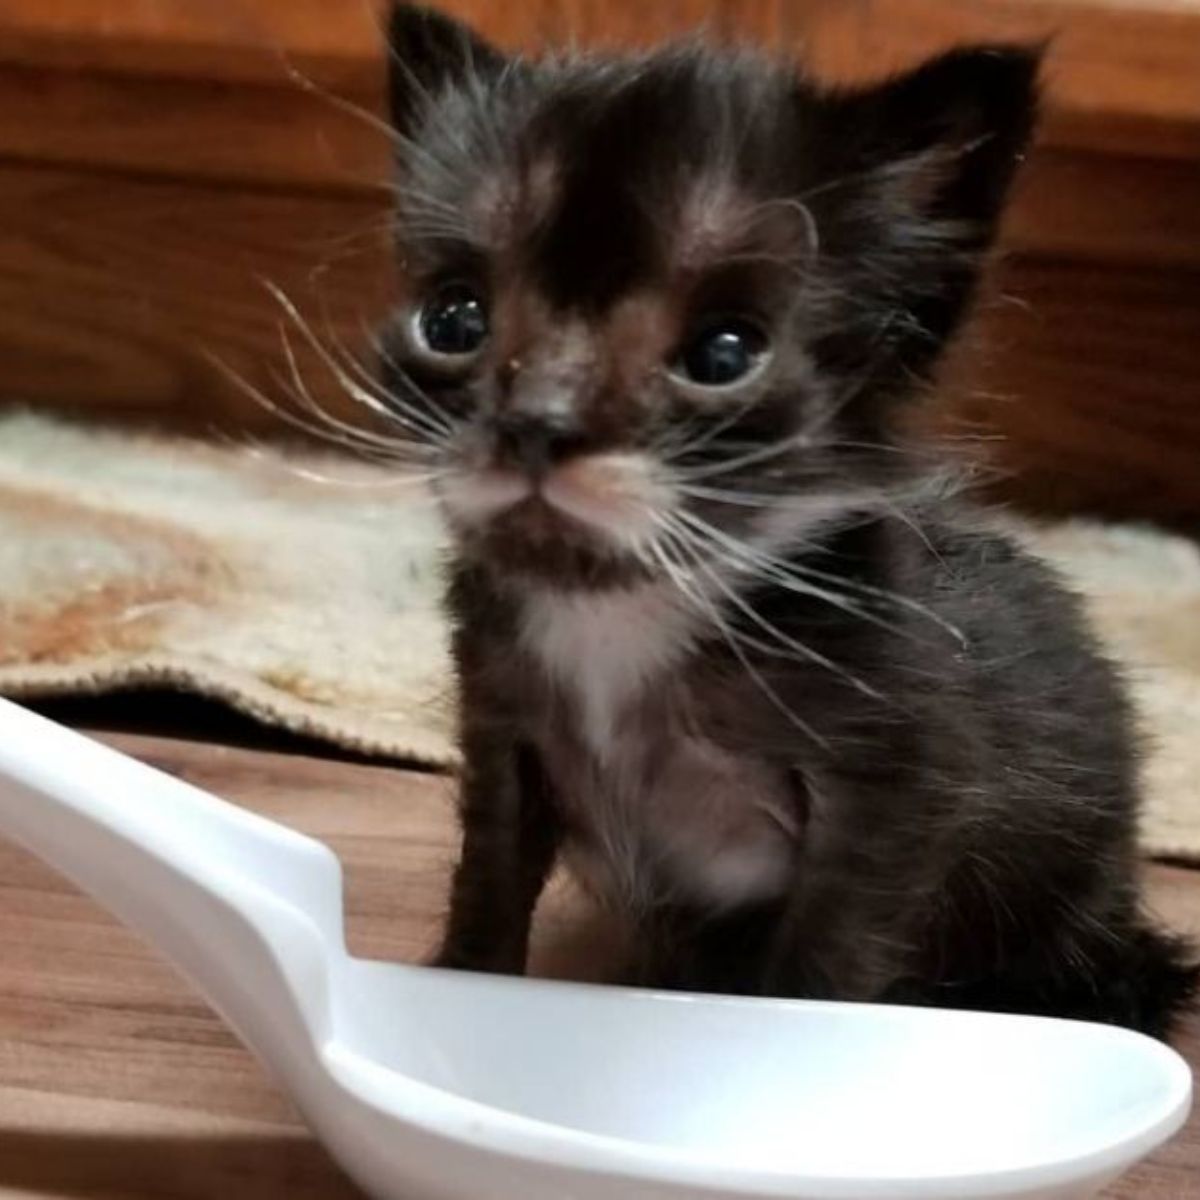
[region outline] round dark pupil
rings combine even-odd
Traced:
[[[748,330],[728,326],[709,330],[694,340],[686,349],[683,360],[688,377],[698,383],[710,386],[718,386],[734,382],[748,373],[753,367],[758,348]]]
[[[441,295],[427,306],[421,316],[421,330],[427,345],[437,353],[448,355],[462,355],[472,353],[482,344],[488,333],[487,315],[480,299],[467,291],[453,291]]]

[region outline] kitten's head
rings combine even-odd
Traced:
[[[887,439],[889,410],[925,380],[963,314],[1034,116],[1037,58],[1025,49],[998,47],[956,51],[878,87],[830,92],[774,60],[687,43],[640,56],[527,59],[506,56],[448,18],[403,4],[393,12],[391,96],[400,168],[398,228],[405,291],[387,331],[388,382],[401,422],[435,436],[440,499],[465,552],[507,572],[599,585],[672,570],[736,544],[777,545],[871,505],[896,481],[898,456]]]

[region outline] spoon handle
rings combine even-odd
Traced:
[[[148,941],[188,977],[256,1050],[272,1038],[271,1021],[283,1022],[287,1010],[312,1032],[328,1022],[324,961],[328,953],[343,953],[340,863],[325,845],[243,810],[4,700],[0,700],[0,831],[53,866]]]

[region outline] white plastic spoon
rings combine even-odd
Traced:
[[[663,1200],[682,1197],[954,1200],[1089,1197],[1178,1129],[1190,1108],[1191,1073],[1175,1052],[1146,1038],[1115,1028],[1028,1018],[885,1007],[703,997],[470,975],[353,960],[343,945],[340,863],[326,846],[246,812],[4,701],[0,701],[0,830],[52,864],[146,938],[189,978],[283,1085],[347,1172],[379,1200]]]

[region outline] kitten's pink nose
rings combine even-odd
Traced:
[[[521,469],[537,480],[542,477],[552,468],[581,450],[584,440],[576,424],[567,417],[543,412],[534,413],[518,409],[499,414],[493,423],[496,452],[502,464]]]

